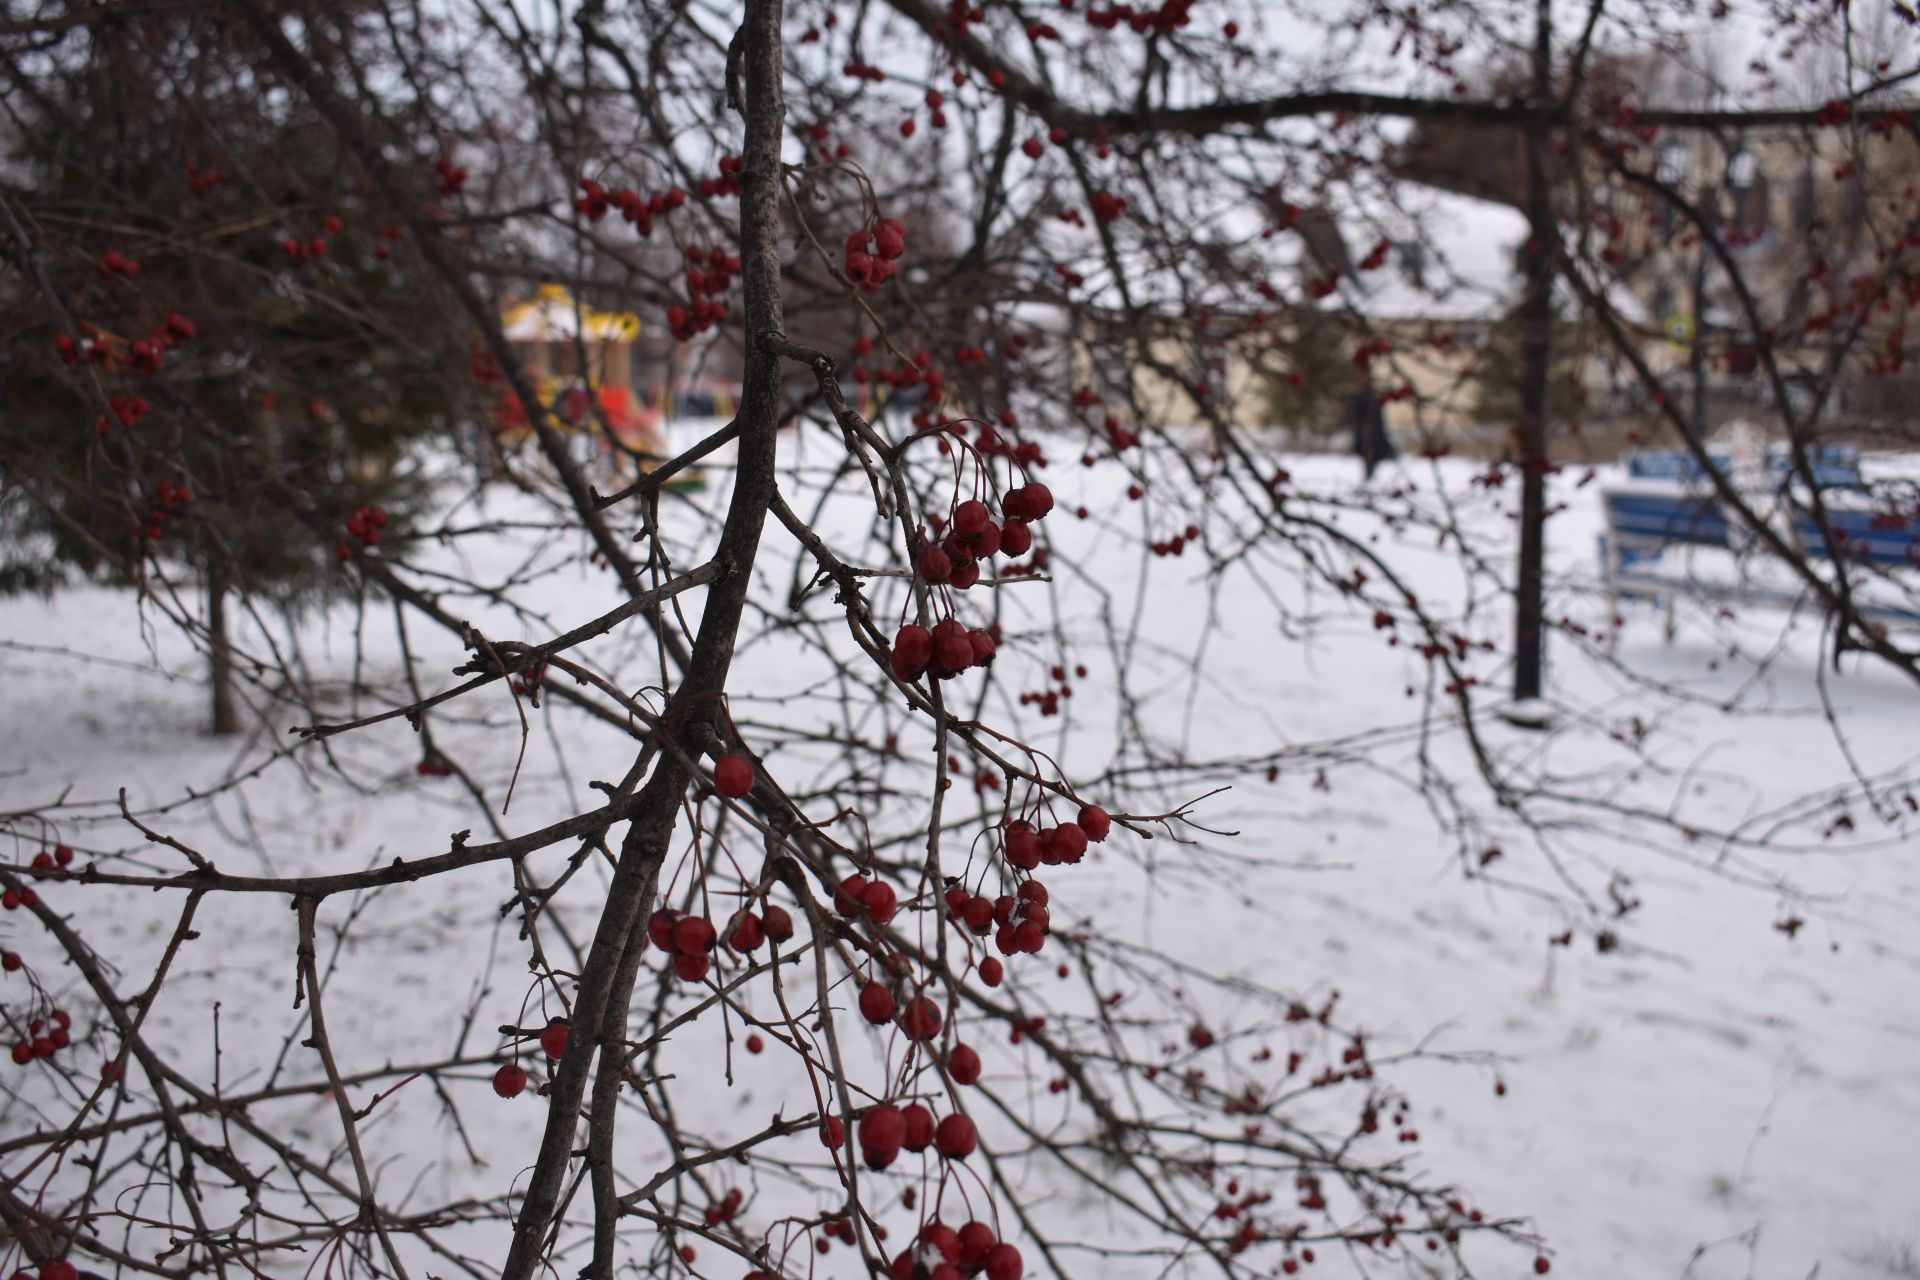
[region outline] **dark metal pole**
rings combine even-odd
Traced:
[[[1553,247],[1557,242],[1548,169],[1550,138],[1543,110],[1552,96],[1551,0],[1537,0],[1532,95],[1536,109],[1526,129],[1527,206],[1530,234],[1525,270],[1527,290],[1522,306],[1522,329],[1525,340],[1519,432],[1522,471],[1520,553],[1516,590],[1514,700],[1536,699],[1542,694],[1545,485],[1548,456],[1546,411],[1551,358]]]

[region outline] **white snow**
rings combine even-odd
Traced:
[[[1208,827],[1240,833],[1197,847],[1117,836],[1085,866],[1053,876],[1056,915],[1317,1001],[1337,987],[1342,1019],[1366,1028],[1377,1061],[1420,1044],[1444,1056],[1381,1069],[1412,1101],[1411,1170],[1453,1180],[1488,1213],[1528,1217],[1569,1277],[1891,1277],[1920,1275],[1920,861],[1901,797],[1920,769],[1920,690],[1852,656],[1837,675],[1821,665],[1816,622],[1762,609],[1731,620],[1692,610],[1669,648],[1651,611],[1631,605],[1617,655],[1638,681],[1557,635],[1548,676],[1556,723],[1545,736],[1483,715],[1475,727],[1493,754],[1564,789],[1776,842],[1771,852],[1684,841],[1650,823],[1559,805],[1561,880],[1528,835],[1490,805],[1449,719],[1420,732],[1427,664],[1383,643],[1364,610],[1265,561],[1266,590],[1241,573],[1211,584],[1196,557],[1148,560],[1119,531],[1202,523],[1213,538],[1229,518],[1218,501],[1164,514],[1123,500],[1124,473],[1056,467],[1055,555],[1086,567],[1001,593],[1010,639],[997,668],[1010,690],[1038,686],[1061,652],[1037,626],[1050,600],[1084,677],[1061,721],[991,704],[1087,780],[1113,764],[1150,772],[1147,748],[1119,725],[1105,615],[1127,628],[1142,589],[1131,690],[1147,704],[1154,759],[1196,766],[1167,787],[1188,797],[1230,783],[1194,811]],[[454,830],[489,831],[453,779],[416,779],[417,743],[400,722],[333,740],[342,777],[309,747],[207,805],[178,803],[291,742],[284,728],[233,742],[203,738],[199,662],[164,623],[144,633],[130,592],[92,589],[0,603],[0,812],[47,810],[85,855],[176,869],[178,855],[146,845],[113,811],[120,787],[147,822],[240,872],[342,871],[445,849]],[[445,1054],[472,1006],[466,1053],[492,1056],[501,1023],[530,1025],[524,947],[498,913],[511,881],[499,865],[362,899],[347,945],[330,947],[350,904],[330,901],[321,916],[328,1022],[346,1073]],[[217,1007],[220,1087],[231,1093],[317,1073],[293,999],[294,917],[281,897],[210,897],[147,1026],[153,1038],[212,1081]],[[494,1099],[479,1061],[452,1091],[479,1166],[420,1082],[383,1101],[364,1131],[384,1187],[421,1177],[414,1199],[507,1194],[532,1159],[544,1103]],[[550,579],[510,589],[525,616],[471,597],[448,603],[498,638],[537,638],[579,623],[616,601],[575,535],[516,528],[489,539],[475,573],[493,583],[572,556]],[[662,1049],[686,1108],[737,1134],[810,1107],[788,1057],[748,1057],[705,1019]],[[629,748],[562,709],[537,714],[505,830],[522,833],[597,802],[586,782],[620,777]],[[372,599],[363,618],[345,603],[299,627],[300,647],[335,719],[386,704],[342,692],[357,669],[390,699],[405,700],[389,607]],[[145,980],[182,904],[173,895],[49,886],[45,893],[135,987]],[[1485,583],[1469,584],[1451,554],[1351,510],[1334,516],[1434,601],[1452,601],[1473,637],[1500,641],[1506,620]],[[812,666],[750,623],[732,713],[743,728],[824,716],[833,704]],[[1572,471],[1554,481],[1555,613],[1607,628],[1595,585],[1596,496]],[[521,745],[512,704],[497,686],[433,718],[434,739],[500,796]],[[1427,507],[1443,488],[1503,555],[1509,492],[1475,489],[1469,465],[1398,464]],[[75,1102],[39,1072],[5,1070],[0,1137],[69,1119]],[[1248,1069],[1255,1044],[1288,1045],[1277,1007],[1250,991],[1205,994],[1214,1030],[1266,1029],[1221,1049]],[[1576,888],[1604,904],[1616,868],[1640,906],[1616,924],[1621,946],[1600,955],[1589,922],[1564,901]],[[1485,824],[1462,839],[1408,785],[1424,755]],[[592,647],[593,661],[633,690],[658,677],[636,628]],[[1350,458],[1285,457],[1297,492],[1337,497],[1355,481]],[[255,1108],[325,1145],[338,1130],[331,1102],[311,1095]],[[70,968],[44,973],[76,1013],[83,1062],[113,1049]],[[426,689],[449,685],[459,645],[415,622],[408,633]],[[1109,1230],[1102,1205],[1061,1197],[1041,1170],[1030,1211],[1074,1216],[1089,1236]],[[1025,1050],[982,1028],[989,1075],[1020,1100]],[[1827,708],[1890,815],[1853,803],[1783,806],[1858,790]],[[541,519],[527,498],[497,491],[450,521]],[[22,915],[0,919],[0,942],[42,964],[51,944]],[[1530,1275],[1528,1252],[1468,1243],[1485,1276]],[[1051,977],[1052,951],[1021,979],[1066,1010],[1084,990]],[[793,547],[770,528],[766,588],[784,601]],[[629,1121],[622,1168],[643,1181],[661,1154]],[[1391,1273],[1396,1265],[1327,1251],[1310,1274]],[[810,757],[764,742],[772,769],[803,782]],[[47,836],[10,818],[11,856],[25,862]],[[561,917],[587,930],[597,865]],[[1160,1263],[1092,1262],[1085,1274],[1155,1276]],[[1503,668],[1485,656],[1471,664],[1496,706]],[[824,525],[851,543],[859,511],[843,504]],[[497,1232],[448,1237],[497,1259]],[[1033,1115],[1070,1114],[1039,1085]],[[840,1252],[816,1274],[853,1275]],[[1495,845],[1489,880],[1467,869]],[[271,1272],[303,1274],[312,1252]],[[1823,836],[1843,807],[1854,827]],[[566,849],[535,859],[550,875]]]

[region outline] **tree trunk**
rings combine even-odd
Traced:
[[[229,575],[224,567],[215,562],[209,564],[206,574],[207,608],[207,623],[209,635],[209,665],[212,689],[211,733],[224,736],[240,730],[239,710],[234,688],[232,653],[227,629],[226,604],[230,589]]]

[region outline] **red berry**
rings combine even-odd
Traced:
[[[746,795],[751,789],[753,782],[753,767],[747,757],[738,753],[730,753],[720,757],[715,763],[713,771],[716,789],[724,796],[736,798]]]
[[[764,1040],[757,1034],[749,1034],[745,1040],[745,1049],[751,1054],[760,1054],[764,1048]]]
[[[950,580],[954,567],[953,560],[943,548],[937,545],[930,544],[922,548],[916,560],[916,568],[922,579],[931,584],[943,584]]]
[[[923,1249],[938,1255],[944,1262],[950,1264],[959,1261],[962,1254],[962,1246],[957,1232],[943,1223],[933,1222],[922,1229],[919,1239]]]
[[[868,1111],[859,1121],[857,1135],[860,1146],[868,1153],[870,1164],[875,1153],[885,1153],[888,1162],[899,1152],[905,1135],[905,1122],[899,1109],[889,1104],[882,1104]]]
[[[862,1017],[870,1023],[877,1025],[886,1023],[892,1018],[896,1010],[896,1002],[891,992],[882,984],[870,981],[860,990],[858,1004]]]
[[[972,650],[972,666],[983,667],[989,665],[997,652],[997,646],[990,633],[983,629],[976,629],[968,632],[968,640]]]
[[[932,633],[934,660],[937,668],[947,672],[960,672],[972,665],[974,656],[973,647],[966,628],[954,619],[947,619],[936,625]]]
[[[981,960],[978,970],[982,983],[989,987],[998,987],[1004,979],[1004,967],[999,959],[992,957],[987,957]]]
[[[977,1146],[977,1132],[974,1124],[966,1115],[955,1113],[943,1118],[936,1127],[935,1146],[941,1156],[951,1159],[964,1159],[972,1154]]]
[[[1544,1256],[1539,1256],[1534,1260],[1533,1267],[1534,1273],[1543,1275],[1549,1273],[1551,1266],[1549,1259]]]
[[[711,922],[701,917],[686,917],[675,922],[672,929],[672,942],[677,953],[700,954],[712,949],[715,941],[715,931]]]
[[[42,1264],[39,1271],[40,1280],[79,1280],[79,1272],[72,1263],[62,1260]]]
[[[947,1059],[948,1073],[956,1083],[963,1085],[973,1085],[978,1079],[981,1072],[981,1061],[977,1052],[966,1044],[956,1044],[949,1053]],[[999,965],[997,961],[988,960],[988,963]]]
[[[563,1056],[568,1042],[569,1024],[563,1019],[554,1019],[548,1024],[539,1037],[540,1046],[550,1059],[558,1059]]]
[[[904,1128],[902,1144],[908,1151],[919,1152],[925,1150],[933,1141],[935,1125],[931,1111],[916,1102],[901,1109]]]
[[[24,1065],[32,1061],[34,1056],[34,1047],[30,1042],[20,1041],[13,1045],[11,1051],[12,1060],[17,1065]]]
[[[952,522],[953,529],[961,536],[971,538],[984,532],[992,523],[990,511],[984,503],[976,499],[970,499],[959,504],[955,509]]]
[[[55,846],[54,855],[56,863],[61,866],[65,866],[71,863],[74,857],[74,852],[68,845],[60,844]]]
[[[767,936],[775,942],[784,942],[792,938],[794,931],[794,925],[790,914],[784,908],[770,904],[765,909],[762,916],[762,925]]]
[[[1039,521],[1051,512],[1054,506],[1054,499],[1049,487],[1042,483],[1032,482],[1018,491],[1021,495],[1021,506],[1025,514],[1023,518],[1029,521]]]
[[[1030,823],[1017,819],[1006,827],[1005,848],[1008,861],[1017,867],[1030,871],[1040,865],[1042,846],[1038,833]]]
[[[874,881],[868,885],[862,896],[862,905],[871,919],[877,924],[885,924],[891,920],[897,911],[897,895],[891,886],[881,881]]]
[[[707,954],[681,952],[674,955],[672,963],[676,975],[684,981],[696,982],[705,977],[711,967],[711,959]]]
[[[1032,547],[1032,536],[1030,528],[1024,520],[1009,517],[1001,527],[999,551],[1009,558],[1016,558],[1025,554]]]
[[[670,909],[663,909],[652,913],[648,920],[647,929],[649,940],[657,949],[671,953],[675,950],[673,929],[679,918],[679,913]]]
[[[904,681],[916,679],[925,672],[932,656],[933,646],[930,631],[913,623],[900,627],[895,637],[890,657],[891,667],[896,677]],[[945,559],[945,552],[939,554]]]
[[[493,1078],[493,1088],[497,1095],[503,1098],[513,1098],[523,1091],[527,1082],[527,1072],[517,1064],[509,1063],[501,1066],[496,1072]]]
[[[910,1039],[921,1041],[931,1040],[939,1033],[943,1017],[941,1006],[929,997],[922,995],[915,997],[908,1002],[901,1018],[902,1029]]]
[[[24,963],[23,959],[18,953],[9,951],[0,954],[0,968],[9,973],[17,971],[22,968]]]
[[[1078,825],[1088,840],[1095,842],[1104,841],[1110,832],[1111,820],[1107,812],[1100,806],[1089,804],[1082,808],[1078,816]]]
[[[1001,1243],[993,1246],[986,1254],[985,1267],[988,1280],[1020,1280],[1024,1272],[1023,1260],[1017,1248],[1010,1244]]]
[[[766,930],[759,916],[749,910],[743,909],[735,915],[730,927],[729,946],[738,951],[751,953],[766,941]]]
[[[960,1228],[958,1234],[961,1247],[960,1265],[968,1272],[974,1272],[984,1266],[987,1255],[997,1242],[997,1238],[991,1227],[979,1221],[970,1221]]]
[[[51,870],[55,865],[51,852],[43,851],[35,855],[31,864],[34,869],[43,870]]]
[[[836,912],[844,918],[851,919],[858,915],[868,883],[863,875],[856,873],[843,880],[834,895],[834,904]]]
[[[1085,853],[1088,841],[1087,833],[1075,822],[1067,822],[1049,830],[1046,837],[1047,852],[1061,862],[1068,863],[1077,862]]]
[[[840,1118],[829,1116],[823,1122],[818,1133],[822,1145],[830,1149],[837,1149],[844,1146],[844,1127]]]

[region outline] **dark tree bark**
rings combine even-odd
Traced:
[[[227,599],[231,592],[230,577],[226,567],[216,559],[210,561],[206,573],[207,619],[212,706],[211,711],[211,732],[216,735],[228,735],[238,732],[241,726],[234,686],[232,653],[226,614]]]

